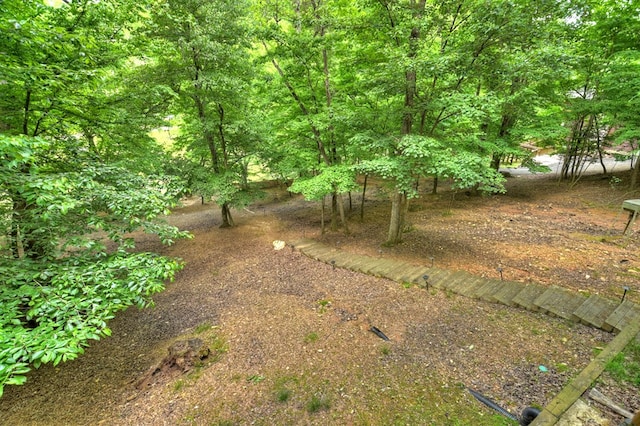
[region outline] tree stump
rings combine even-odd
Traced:
[[[206,346],[202,340],[197,338],[186,340],[179,340],[173,343],[168,349],[168,355],[157,364],[153,366],[135,382],[136,389],[141,390],[150,386],[153,382],[157,382],[162,378],[186,373],[192,369],[197,363],[205,360],[210,354],[210,348]]]

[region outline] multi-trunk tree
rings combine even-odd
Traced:
[[[355,187],[355,173],[350,167],[353,157],[349,149],[348,138],[354,133],[345,123],[345,92],[342,87],[349,73],[351,44],[349,38],[348,19],[357,10],[348,2],[329,0],[298,0],[294,2],[269,2],[257,4],[253,11],[261,30],[257,33],[268,79],[265,85],[272,94],[264,98],[265,105],[272,109],[271,122],[276,129],[271,138],[271,149],[264,151],[264,157],[273,170],[295,180],[289,190],[303,193],[307,199],[322,200],[324,213],[324,198],[329,195],[331,210],[331,229],[337,229],[339,216],[344,229],[348,231],[342,195]]]
[[[182,169],[193,180],[192,187],[204,197],[214,196],[221,209],[222,227],[234,226],[230,208],[247,202],[242,182],[246,181],[246,158],[254,153],[258,136],[251,121],[250,100],[252,77],[246,21],[247,6],[246,2],[228,1],[166,0],[157,3],[151,13],[152,20],[147,28],[147,36],[156,41],[156,57],[152,59],[158,73],[156,83],[170,88],[175,98],[171,109],[182,122],[175,146],[178,156],[183,158]]]
[[[516,97],[532,85],[526,78],[531,74],[515,61],[540,46],[531,30],[522,35],[542,8],[533,2],[525,4],[507,2],[461,1],[432,2],[428,1],[380,1],[369,3],[361,37],[362,42],[376,46],[380,56],[376,61],[357,61],[361,66],[360,73],[379,77],[362,84],[363,91],[375,94],[382,82],[386,87],[385,94],[389,100],[384,106],[374,105],[384,117],[395,117],[396,127],[385,127],[382,134],[366,138],[372,148],[377,147],[378,158],[364,162],[360,169],[392,179],[394,186],[391,216],[387,242],[393,244],[401,240],[409,198],[417,195],[413,189],[416,179],[426,176],[450,178],[461,188],[480,187],[487,190],[500,190],[500,179],[496,169],[502,156],[510,152],[520,153],[519,144],[510,138],[524,101]],[[558,15],[552,14],[538,19],[538,25],[544,25]]]

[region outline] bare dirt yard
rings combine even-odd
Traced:
[[[187,204],[170,215],[168,221],[193,233],[194,237],[164,249],[152,237],[140,236],[139,250],[155,250],[184,259],[186,266],[164,292],[155,296],[156,307],[144,310],[128,309],[110,323],[114,335],[92,344],[78,360],[54,367],[46,365],[30,374],[27,385],[7,388],[0,402],[0,424],[13,425],[262,425],[285,424],[387,425],[394,424],[457,425],[513,424],[476,401],[466,388],[475,389],[516,415],[528,406],[542,407],[614,337],[609,333],[540,314],[401,284],[344,270],[308,258],[288,246],[276,251],[272,242],[312,238],[348,251],[427,265],[466,271],[493,278],[501,267],[505,280],[557,285],[588,294],[599,294],[618,301],[628,285],[627,299],[640,303],[640,222],[625,236],[621,235],[628,216],[620,210],[623,199],[640,198],[640,192],[628,192],[626,173],[615,177],[589,176],[573,187],[547,176],[509,177],[506,195],[479,196],[453,191],[443,185],[434,196],[428,183],[421,183],[422,198],[411,203],[410,222],[402,244],[384,248],[390,204],[384,188],[371,184],[364,205],[364,220],[360,220],[360,194],[353,194],[348,236],[341,230],[320,234],[320,205],[287,195],[284,188],[269,188],[265,199],[235,213],[236,228],[219,230],[220,216],[216,205]],[[604,375],[598,389],[631,411],[640,410],[639,389],[616,383]],[[189,340],[196,345],[192,361],[175,349]],[[376,326],[391,339],[385,342],[368,329]],[[603,415],[617,424],[622,418],[603,408]],[[165,359],[170,347],[174,358]]]

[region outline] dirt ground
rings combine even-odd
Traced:
[[[506,195],[479,196],[452,191],[444,185],[432,196],[430,182],[421,183],[422,198],[411,203],[409,227],[400,246],[384,247],[390,204],[383,188],[371,184],[364,205],[364,220],[360,221],[360,194],[353,194],[348,236],[341,230],[320,234],[320,205],[289,196],[283,188],[270,188],[265,199],[235,213],[236,228],[219,230],[220,214],[214,204],[202,205],[193,201],[171,214],[168,221],[193,233],[194,238],[163,249],[152,237],[139,237],[138,249],[155,250],[184,259],[186,266],[164,292],[155,296],[156,307],[144,310],[128,309],[111,322],[113,336],[93,344],[78,360],[54,367],[46,365],[30,375],[26,386],[8,387],[0,401],[0,424],[13,425],[335,424],[374,425],[400,424],[467,425],[507,424],[467,393],[467,387],[475,389],[516,415],[527,406],[543,406],[614,337],[609,333],[539,314],[400,284],[318,263],[289,248],[274,250],[275,239],[290,243],[302,237],[314,238],[347,251],[460,270],[497,278],[501,267],[504,279],[558,286],[620,300],[625,286],[630,287],[626,297],[640,304],[639,222],[626,236],[621,235],[628,216],[620,211],[623,199],[640,198],[640,193],[626,190],[626,173],[615,177],[589,176],[572,188],[547,176],[509,177]],[[168,369],[149,376],[177,339],[200,338],[217,353],[180,371]],[[630,411],[640,410],[639,389],[617,384],[604,375],[597,388]],[[375,325],[391,339],[387,343],[368,330]],[[603,414],[617,425],[621,418],[603,408]]]

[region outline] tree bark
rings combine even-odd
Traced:
[[[224,203],[221,207],[222,225],[221,223],[220,228],[229,228],[235,226],[228,203]]]
[[[392,207],[389,230],[386,243],[388,245],[393,245],[399,243],[402,239],[402,235],[408,204],[407,194],[404,190],[396,189],[392,197]],[[405,91],[404,110],[402,119],[401,132],[402,136],[412,134],[413,117],[415,105],[415,97],[417,90],[417,74],[414,66],[412,64],[405,72]],[[409,39],[409,50],[407,55],[410,60],[417,56],[420,33],[420,27],[416,26],[412,28]],[[415,10],[414,14],[417,19],[425,8],[425,0],[411,2]]]
[[[334,191],[331,195],[331,223],[330,227],[331,231],[336,231],[338,227],[337,221],[338,211],[338,205],[337,207],[338,201],[338,194]]]
[[[338,202],[338,208],[341,220],[344,227],[344,232],[347,234],[351,233],[350,232],[347,221],[345,216],[343,199],[342,197],[338,195],[338,199],[337,204]]]
[[[640,176],[640,158],[636,158],[631,177],[630,188],[631,189],[636,189],[638,185],[638,183]]]
[[[408,207],[408,200],[405,192],[396,190],[392,196],[392,205],[390,223],[386,245],[394,245],[400,243],[402,240],[402,235],[404,227],[406,214]]]
[[[364,180],[362,195],[361,205],[360,212],[360,218],[362,222],[364,218],[364,208],[366,193],[367,187],[368,175],[365,175]]]

